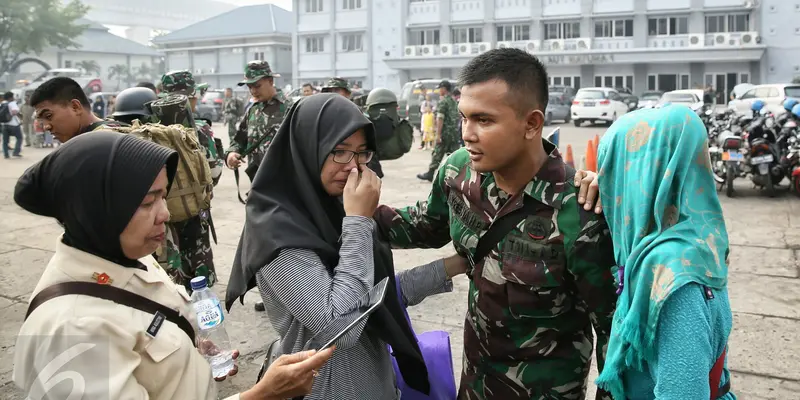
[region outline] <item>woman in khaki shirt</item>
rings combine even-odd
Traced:
[[[101,283],[135,293],[176,311],[190,321],[195,321],[189,297],[183,287],[174,284],[151,255],[164,240],[165,222],[170,218],[165,199],[176,172],[178,157],[174,151],[128,135],[110,132],[98,132],[74,138],[25,172],[15,187],[15,202],[31,213],[56,218],[65,230],[32,296],[57,283],[75,281]],[[217,391],[209,365],[195,347],[190,336],[173,322],[165,321],[154,330],[154,314],[93,296],[69,294],[46,301],[30,313],[20,330],[15,349],[14,382],[32,398],[61,399],[70,398],[117,399],[216,399]],[[330,350],[316,353],[295,354],[276,361],[256,386],[230,398],[235,399],[280,399],[305,394],[310,390],[315,371],[332,355]]]

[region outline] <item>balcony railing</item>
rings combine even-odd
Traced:
[[[655,48],[743,48],[760,45],[761,38],[758,32],[733,32],[729,33],[694,34],[652,37],[648,38],[648,47]]]

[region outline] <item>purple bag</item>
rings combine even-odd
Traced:
[[[438,330],[415,335],[427,368],[430,385],[430,394],[426,395],[411,388],[405,383],[393,356],[392,361],[397,381],[397,385],[401,393],[401,400],[456,400],[456,390],[449,334],[445,331]],[[402,294],[399,279],[395,279],[397,292],[402,305]],[[411,323],[408,313],[404,310],[405,316],[411,327]],[[391,354],[391,346],[387,345]]]

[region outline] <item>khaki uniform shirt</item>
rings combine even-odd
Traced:
[[[208,363],[193,345],[191,339],[175,324],[166,320],[153,338],[146,332],[155,316],[138,310],[106,300],[83,295],[67,295],[52,299],[39,306],[22,325],[16,344],[13,377],[14,382],[33,398],[60,399],[71,398],[70,393],[80,393],[85,399],[217,399],[217,389]],[[59,240],[55,254],[47,266],[31,298],[48,286],[65,281],[98,281],[94,274],[106,274],[110,285],[136,293],[180,312],[196,327],[195,316],[185,289],[174,284],[150,255],[139,260],[148,270],[124,267],[66,245]],[[47,386],[52,386],[44,397],[40,397]],[[73,382],[56,384],[60,380]],[[228,400],[239,399],[237,394]]]

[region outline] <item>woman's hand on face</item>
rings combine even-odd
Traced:
[[[283,355],[272,363],[262,378],[254,387],[240,395],[241,400],[250,400],[254,399],[273,400],[292,398],[310,393],[312,389],[313,380],[317,370],[323,366],[331,356],[335,346],[319,352],[311,351],[300,352],[288,355]]]
[[[453,255],[444,259],[444,267],[448,278],[452,278],[455,276],[466,273],[468,265],[468,260],[464,257],[458,254]]]
[[[355,168],[351,171],[344,189],[343,200],[345,212],[347,216],[362,216],[372,218],[379,202],[381,187],[381,180],[372,170],[365,166],[361,167],[361,175],[359,180],[359,171]]]

